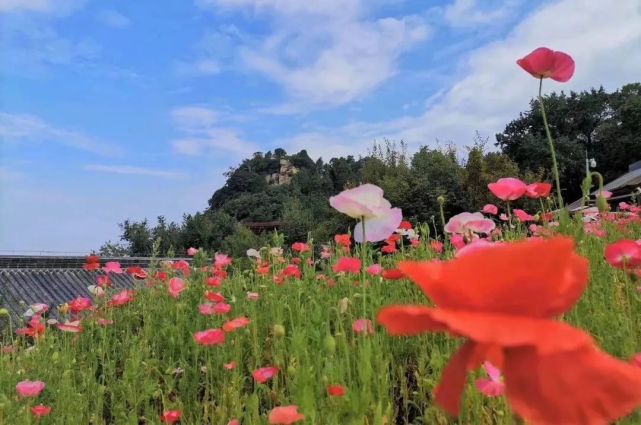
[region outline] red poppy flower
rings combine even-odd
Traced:
[[[77,314],[80,312],[90,310],[92,309],[92,303],[91,299],[84,297],[78,297],[69,302],[69,309],[72,313]]]
[[[166,411],[162,413],[161,420],[163,423],[172,424],[177,423],[175,422],[181,421],[180,420],[182,416],[182,412],[178,410],[169,410],[171,411]]]
[[[244,316],[240,316],[240,317],[235,318],[223,324],[223,327],[222,327],[225,332],[232,332],[238,329],[240,329],[248,326],[251,320]]]
[[[297,252],[300,253],[306,252],[310,250],[310,246],[308,244],[300,242],[296,242],[292,244],[292,249]]]
[[[293,264],[289,264],[280,272],[281,276],[285,278],[289,277],[293,277],[299,279],[303,276],[298,266]]]
[[[387,254],[392,254],[397,252],[398,251],[396,246],[395,243],[389,244],[391,243],[387,243],[381,248],[381,252]]]
[[[558,51],[554,51],[548,48],[542,47],[536,49],[521,59],[517,60],[517,64],[523,68],[527,72],[536,78],[551,78],[559,82],[567,82],[572,76],[575,69],[575,64],[573,60],[568,54]]]
[[[219,292],[205,291],[205,298],[209,301],[213,303],[220,303],[225,301],[225,297],[220,293]]]
[[[551,183],[535,183],[527,185],[527,189],[525,195],[530,198],[535,199],[542,198],[546,198],[550,195],[552,187]]]
[[[138,266],[131,266],[126,269],[126,273],[132,275],[135,279],[142,280],[146,279],[148,274],[147,273],[142,267]]]
[[[351,238],[349,234],[339,234],[334,237],[336,244],[342,246],[348,249],[351,245]]]
[[[382,273],[382,277],[387,280],[397,280],[402,279],[405,277],[402,271],[397,269],[387,269],[389,270],[384,270]]]
[[[222,345],[225,341],[225,332],[220,329],[210,329],[203,331],[194,333],[193,337],[196,342],[200,345],[207,346]]]
[[[398,267],[428,295],[437,307],[411,306],[392,306],[380,310],[378,320],[393,335],[414,335],[424,332],[443,332],[468,338],[444,370],[440,384],[436,390],[436,400],[448,413],[457,414],[468,371],[476,369],[485,361],[490,361],[502,370],[505,378],[505,391],[512,408],[527,421],[539,424],[605,424],[629,413],[641,403],[641,370],[599,351],[587,333],[551,319],[571,309],[584,291],[588,278],[588,262],[574,252],[574,243],[571,239],[559,237],[551,239],[528,240],[475,251],[447,262],[402,262]]]
[[[399,223],[399,228],[404,230],[408,230],[412,229],[412,224],[408,221],[401,221],[400,225]]]
[[[328,386],[327,391],[328,395],[335,397],[343,397],[345,394],[345,388],[341,385],[332,385]]]
[[[52,408],[50,406],[46,406],[41,404],[31,408],[32,415],[37,417],[41,417],[48,416],[51,412]]]
[[[83,265],[83,269],[89,271],[94,271],[100,269],[100,259],[98,256],[94,255],[90,255],[86,257],[85,264]]]
[[[333,267],[333,271],[336,273],[340,272],[357,274],[360,273],[361,265],[361,260],[357,258],[349,257],[341,257]]]
[[[276,407],[270,411],[268,419],[270,425],[290,425],[294,423],[305,419],[305,415],[298,413],[298,407],[294,405],[277,407]]]

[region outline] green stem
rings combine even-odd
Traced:
[[[541,78],[539,88],[538,98],[543,120],[545,130],[548,141],[553,164],[553,172],[555,180],[556,187],[558,200],[558,205],[561,210],[564,206],[560,183],[558,162],[557,161],[554,144],[549,127],[545,110],[542,95],[542,86],[543,78]]]
[[[366,312],[366,252],[366,236],[365,221],[365,217],[361,217],[362,234],[361,251],[361,282],[363,294],[362,293],[363,303],[363,314],[367,313]]]

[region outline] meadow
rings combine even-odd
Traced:
[[[309,239],[285,247],[283,236],[275,232],[269,246],[251,248],[242,259],[193,247],[188,250],[192,262],[156,259],[147,271],[88,256],[84,269],[95,274],[96,284],[61,306],[31,305],[23,321],[3,330],[0,352],[0,424],[267,424],[543,424],[641,424],[641,207],[633,202],[610,203],[601,176],[588,170],[583,187],[584,201],[590,200],[593,178],[600,181],[594,205],[571,216],[564,207],[553,140],[545,120],[555,183],[532,182],[506,176],[487,186],[497,203],[485,205],[482,210],[444,217],[445,197],[439,196],[440,218],[429,224],[411,223],[385,197],[382,189],[369,183],[349,188],[327,200],[334,209],[357,221],[355,226],[325,246]],[[575,70],[570,56],[541,47],[519,61],[519,65],[542,82],[545,77],[567,82]],[[137,282],[135,289],[114,289],[109,276],[128,272]],[[541,208],[527,212],[513,206],[519,198],[532,198]]]

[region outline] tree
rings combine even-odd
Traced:
[[[585,91],[545,95],[544,100],[551,130],[556,142],[561,181],[565,198],[570,201],[580,198],[581,194],[580,184],[585,175],[585,156],[596,159],[598,171],[602,172],[607,182],[627,171],[629,164],[641,159],[641,133],[639,128],[641,119],[641,83],[625,85],[614,93],[608,93],[602,88]],[[496,135],[497,146],[515,162],[523,172],[530,172],[540,174],[543,169],[548,177],[551,161],[538,102],[534,99],[530,104],[530,109],[508,124],[503,132]]]

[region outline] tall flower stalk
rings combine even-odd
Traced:
[[[554,141],[550,131],[546,113],[542,96],[542,89],[543,77],[541,77],[539,85],[538,98],[539,105],[543,119],[543,122],[547,138],[552,160],[553,172],[557,194],[557,200],[559,208],[564,208],[564,204],[562,195],[561,191],[558,162],[556,155]]]

